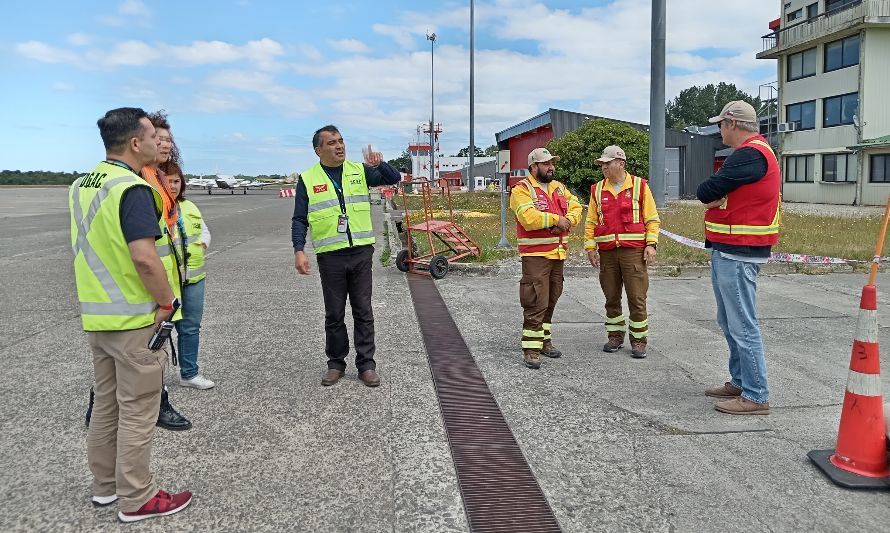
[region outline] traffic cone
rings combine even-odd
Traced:
[[[836,448],[832,450],[812,450],[807,456],[837,485],[848,488],[881,489],[890,489],[890,467],[888,467],[886,425],[883,413],[883,401],[881,391],[876,296],[875,285],[865,285],[862,291],[856,337],[853,344],[848,378],[843,405]]]

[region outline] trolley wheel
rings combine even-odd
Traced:
[[[395,261],[395,265],[398,270],[402,272],[409,272],[408,255],[409,255],[408,250],[403,250],[398,251]]]
[[[428,270],[432,278],[437,279],[441,279],[445,277],[449,269],[449,264],[446,258],[441,255],[436,255],[431,258],[429,264],[429,268]]]

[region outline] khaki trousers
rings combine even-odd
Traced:
[[[599,250],[600,264],[599,280],[605,298],[606,328],[608,336],[624,338],[625,327],[629,330],[632,341],[646,342],[648,334],[648,318],[646,306],[646,300],[649,283],[647,266],[643,258],[644,248],[617,247],[613,250]],[[626,324],[622,306],[622,287],[626,291],[630,316],[629,324]]]
[[[520,302],[523,308],[523,326],[522,347],[540,350],[543,346],[543,341],[551,338],[551,321],[556,304],[563,290],[563,282],[564,260],[558,259],[550,259],[538,256],[522,256],[522,277],[520,281]]]
[[[153,332],[153,325],[139,330],[100,332],[89,332],[88,336],[93,355],[95,379],[95,399],[87,440],[89,466],[93,476],[93,496],[118,495],[120,512],[135,512],[158,492],[150,466],[152,445],[158,413],[167,348],[152,352],[146,347]]]

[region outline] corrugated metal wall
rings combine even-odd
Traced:
[[[528,168],[528,154],[536,148],[543,147],[554,137],[553,129],[548,125],[530,132],[524,133],[509,139],[509,145],[511,164],[511,170],[524,169]]]

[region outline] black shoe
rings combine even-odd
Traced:
[[[85,415],[85,425],[88,429],[89,426],[94,402],[95,395],[93,387],[91,385],[89,395],[88,408]]]
[[[167,390],[162,388],[160,408],[156,425],[161,428],[173,431],[182,431],[191,429],[192,423],[186,418],[174,409],[170,403]]]

